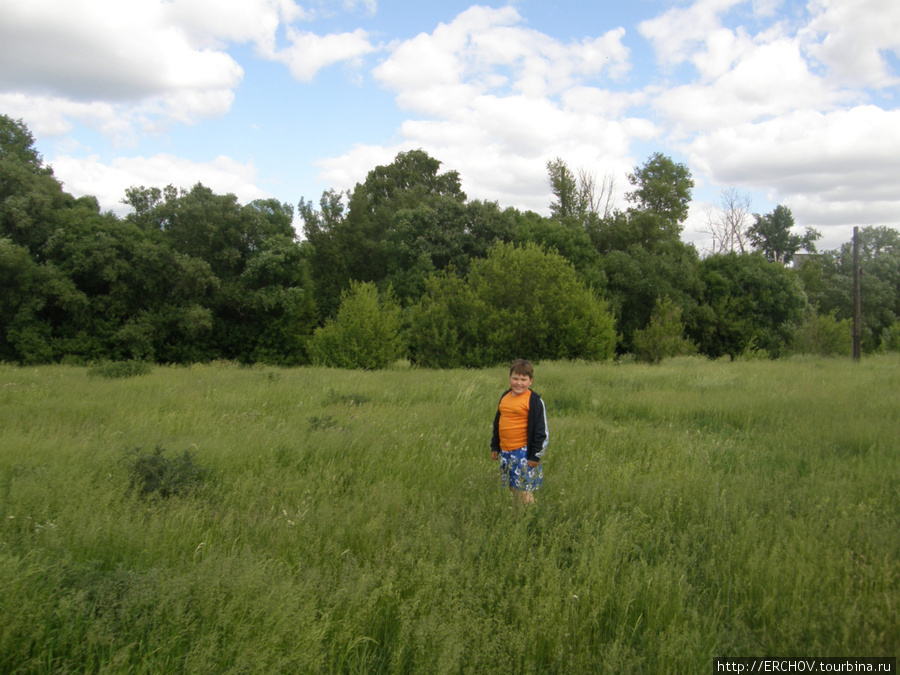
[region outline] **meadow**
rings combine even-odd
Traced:
[[[900,355],[883,355],[854,364],[848,359],[712,362],[698,358],[675,359],[659,364],[537,363],[534,387],[546,400],[550,433],[544,484],[533,507],[516,510],[489,457],[490,420],[508,377],[505,369],[433,371],[401,367],[376,372],[211,365],[155,368],[131,378],[106,377],[82,366],[0,367],[0,673],[710,673],[715,656],[896,656],[900,645]],[[161,483],[141,482],[154,462],[171,470]]]

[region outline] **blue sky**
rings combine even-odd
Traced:
[[[750,201],[749,212],[766,213],[780,203],[792,208],[799,230],[810,225],[824,234],[819,248],[835,248],[850,239],[853,225],[900,226],[900,4],[892,0],[634,0],[624,3],[590,1],[406,2],[359,0],[0,0],[0,112],[27,122],[44,157],[70,193],[96,195],[104,208],[125,213],[121,200],[130,185],[191,187],[196,181],[245,201],[270,196],[295,206],[301,197],[317,202],[324,189],[350,189],[377,165],[391,162],[398,152],[420,147],[461,175],[467,196],[548,214],[547,161],[560,156],[572,168],[614,181],[616,202],[623,204],[628,172],[658,150],[689,166],[695,179],[694,201],[683,237],[704,250],[711,248],[710,224],[719,218],[723,190],[733,189]]]

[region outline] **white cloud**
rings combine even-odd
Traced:
[[[127,188],[134,186],[163,187],[170,184],[179,188],[188,189],[199,182],[220,194],[234,193],[242,203],[270,196],[256,185],[256,168],[251,164],[242,164],[228,157],[220,156],[208,163],[198,163],[167,154],[159,154],[149,157],[122,157],[105,164],[96,156],[83,157],[61,156],[50,162],[56,177],[63,182],[64,189],[75,196],[95,195],[103,208],[125,215],[131,208],[121,203]]]
[[[811,0],[809,7],[813,17],[803,34],[811,43],[808,48],[810,53],[828,66],[830,74],[841,83],[853,86],[892,87],[900,83],[900,73],[892,72],[882,53],[889,50],[900,57],[900,4],[883,0]]]
[[[811,73],[796,41],[781,38],[744,47],[741,56],[723,73],[713,81],[691,83],[662,91],[654,103],[665,118],[676,123],[679,130],[697,131],[731,126],[754,120],[777,117],[796,110],[828,108],[849,95],[834,88],[821,78]]]
[[[691,164],[723,185],[740,185],[768,190],[772,202],[789,204],[799,225],[816,227],[821,230],[841,225],[897,225],[900,211],[900,195],[896,190],[894,177],[900,174],[900,158],[893,149],[900,147],[900,111],[886,111],[873,106],[861,106],[824,113],[810,110],[794,112],[781,118],[720,129],[697,138],[690,146]],[[833,249],[835,235],[826,233]]]
[[[287,33],[291,46],[275,53],[272,58],[287,64],[292,75],[301,82],[311,82],[318,72],[325,67],[343,61],[353,61],[376,50],[369,40],[367,33],[360,29],[351,32],[321,36],[308,32],[298,31],[289,27]]]
[[[702,44],[721,27],[721,15],[743,0],[698,0],[689,6],[670,9],[658,17],[640,23],[638,29],[641,34],[652,43],[661,63],[668,65],[677,65],[687,60],[698,44]]]
[[[312,14],[299,6],[292,0],[173,0],[162,8],[167,19],[186,33],[191,43],[197,47],[223,49],[230,43],[253,43],[261,54],[270,56],[276,52],[276,37],[279,26],[283,23],[287,24],[312,19]]]
[[[739,8],[732,0],[698,0],[689,7],[674,9],[640,26],[641,33],[653,43],[661,64],[694,66],[695,78],[676,86],[645,89],[661,125],[668,131],[662,142],[685,153],[696,178],[708,180],[712,186],[737,186],[758,191],[769,202],[790,205],[799,225],[818,227],[825,235],[822,247],[836,247],[850,225],[899,224],[900,200],[891,177],[900,174],[900,159],[891,151],[900,145],[900,111],[861,104],[872,97],[867,87],[886,87],[898,82],[883,54],[887,50],[899,51],[900,5],[868,0],[814,0],[807,5],[808,14],[774,13],[774,2],[754,2],[752,18],[730,10]],[[753,20],[758,32],[751,35],[741,19]]]
[[[614,29],[597,38],[564,44],[536,31],[520,27],[521,18],[514,8],[491,9],[484,7],[473,7],[460,14],[451,24],[440,24],[432,34],[421,34],[396,46],[388,59],[374,70],[374,76],[388,88],[398,93],[398,103],[412,109],[436,115],[435,107],[429,104],[430,95],[440,88],[466,88],[471,95],[506,89],[530,98],[555,96],[584,81],[608,73],[608,77],[620,77],[627,71],[629,52],[622,42],[624,29]]]
[[[0,34],[0,89],[62,97],[74,100],[136,101],[173,91],[196,90],[204,92],[230,90],[240,82],[243,70],[231,57],[220,51],[194,48],[179,28],[165,21],[162,2],[146,0],[126,3],[100,0],[32,0],[27,3],[10,3],[4,8]]]
[[[629,68],[629,50],[623,45],[624,29],[613,29],[599,37],[563,43],[537,31],[522,27],[520,14],[511,6],[498,9],[474,6],[431,32],[391,45],[391,53],[373,72],[376,79],[395,94],[398,105],[425,118],[403,122],[399,130],[401,141],[390,148],[356,146],[344,156],[320,162],[320,179],[345,188],[365,178],[366,172],[378,164],[389,163],[400,149],[422,148],[459,173],[471,198],[496,199],[504,204],[545,212],[549,199],[545,162],[559,155],[576,167],[603,174],[628,170],[635,161],[627,154],[632,137],[646,138],[657,132],[651,123],[610,119],[610,111],[617,115],[642,96],[614,93],[595,86],[600,80],[622,78]]]
[[[31,0],[24,2],[5,2],[0,10],[0,99],[16,97],[15,108],[25,111],[22,118],[38,120],[42,130],[48,133],[68,131],[76,121],[95,128],[126,145],[146,131],[156,133],[172,124],[194,124],[203,119],[221,116],[230,110],[245,71],[224,49],[234,43],[252,43],[261,57],[286,63],[296,78],[308,82],[322,68],[339,61],[355,59],[374,50],[364,31],[322,36],[297,30],[292,23],[309,19],[314,15],[289,0]],[[278,46],[277,37],[282,26],[291,44],[283,50]],[[375,4],[365,3],[371,11]]]

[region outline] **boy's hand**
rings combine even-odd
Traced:
[[[499,459],[499,452],[497,451],[492,451],[491,453],[491,457],[493,461],[498,461]]]
[[[528,465],[531,469],[532,468],[539,466],[539,461],[528,461]]]

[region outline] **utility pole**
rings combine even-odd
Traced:
[[[852,360],[859,361],[861,357],[861,274],[859,258],[859,228],[855,226],[853,229],[853,291],[854,313],[852,340]]]

